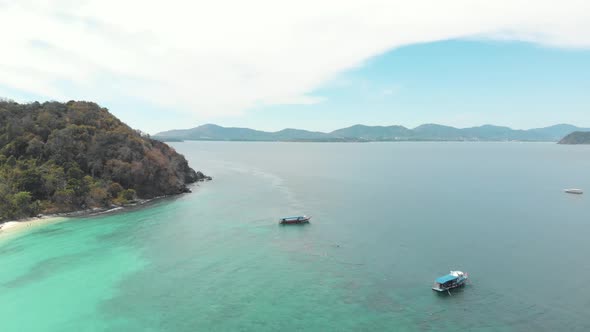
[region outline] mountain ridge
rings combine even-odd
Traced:
[[[590,128],[583,128],[568,124],[559,124],[546,127],[525,130],[487,124],[480,126],[461,128],[431,123],[427,123],[411,129],[400,125],[380,126],[371,126],[358,124],[328,132],[309,131],[301,129],[289,128],[273,132],[237,127],[224,127],[213,124],[206,124],[188,129],[176,129],[157,133],[153,138],[163,140],[202,140],[225,141],[307,141],[320,142],[324,141],[345,142],[390,141],[537,141],[556,142],[574,131],[589,132]]]
[[[558,144],[572,145],[589,144],[590,144],[590,132],[586,132],[576,131],[569,134],[559,141]]]

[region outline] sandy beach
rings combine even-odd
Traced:
[[[25,219],[17,221],[8,221],[0,224],[0,238],[10,234],[14,234],[27,229],[34,227],[67,220],[67,217],[55,216],[44,216],[40,217],[37,217]]]
[[[160,198],[164,198],[164,196],[151,199],[141,199],[125,206],[121,206],[108,208],[96,208],[50,215],[44,215],[40,217],[33,217],[25,219],[7,221],[0,224],[0,238],[2,238],[9,234],[14,234],[33,227],[64,221],[72,217],[77,217],[97,215],[111,213],[128,208],[140,206]]]
[[[105,209],[101,208],[97,209],[90,209],[64,213],[51,215],[44,215],[40,217],[34,217],[18,220],[7,221],[0,224],[0,238],[9,234],[14,234],[32,227],[40,226],[63,221],[67,220],[71,217],[75,217],[95,215],[119,210],[122,207],[115,207],[117,208]]]

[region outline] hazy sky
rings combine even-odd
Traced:
[[[318,130],[330,130],[356,123],[412,126],[432,122],[462,127],[490,123],[526,128],[565,122],[590,127],[590,12],[590,0],[517,0],[377,1],[305,1],[250,0],[246,1],[142,1],[0,0],[0,35],[3,45],[0,55],[0,96],[21,101],[78,99],[96,101],[132,126],[152,133],[170,128],[186,128],[209,122],[271,130],[294,127]]]

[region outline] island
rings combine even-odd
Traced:
[[[31,103],[24,104],[3,100],[0,104],[0,222],[44,214],[50,214],[122,206],[134,201],[189,192],[188,184],[211,178],[192,169],[185,158],[168,145],[130,127],[95,103],[82,101]]]
[[[557,143],[562,144],[566,144],[570,145],[583,144],[590,144],[590,132],[587,132],[577,131],[572,133],[571,133],[563,138]]]
[[[274,132],[262,131],[248,128],[230,127],[224,127],[213,124],[207,124],[189,129],[178,129],[161,132],[153,136],[161,141],[181,140],[220,141],[265,141],[288,142],[396,142],[419,141],[491,141],[504,142],[509,141],[556,142],[566,135],[574,131],[590,131],[590,128],[582,128],[567,124],[560,124],[548,127],[525,130],[518,130],[507,127],[490,125],[466,128],[458,128],[436,124],[424,124],[412,129],[400,125],[382,126],[369,126],[359,124],[329,132],[308,131],[306,130],[289,128]]]

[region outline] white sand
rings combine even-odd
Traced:
[[[32,218],[26,219],[18,221],[8,221],[0,224],[0,237],[3,237],[9,234],[14,234],[31,227],[34,227],[62,221],[68,219],[64,217],[52,216],[42,216],[44,217]]]
[[[34,217],[17,221],[7,221],[3,223],[0,223],[0,238],[6,237],[9,234],[17,234],[21,231],[32,227],[49,224],[50,223],[60,222],[66,220],[70,217],[74,217],[98,215],[115,212],[126,208],[124,207],[116,207],[108,209],[102,208],[97,208],[64,213],[55,215],[46,215],[39,217]],[[128,205],[130,207],[132,206],[143,205],[158,198],[146,200],[139,200],[132,204]]]

